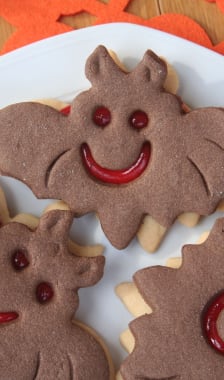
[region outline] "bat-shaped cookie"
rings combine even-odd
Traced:
[[[136,272],[133,277],[135,283],[122,283],[117,288],[117,293],[137,318],[131,322],[129,326],[130,330],[126,330],[121,338],[129,352],[129,356],[123,361],[120,369],[123,380],[218,380],[223,378],[224,361],[224,292],[223,288],[224,260],[223,250],[224,246],[224,218],[219,218],[216,222],[207,239],[203,243],[186,245],[182,248],[182,258],[173,259],[168,262],[172,267],[157,266],[145,268]]]
[[[0,378],[4,379],[31,380],[29,379],[42,380],[68,379],[87,380],[92,379],[109,380],[113,379],[112,367],[107,353],[97,337],[84,326],[78,323],[73,322],[74,315],[78,307],[79,300],[77,292],[79,288],[94,285],[103,276],[104,257],[79,257],[70,252],[68,248],[68,237],[70,226],[73,220],[73,215],[70,211],[54,210],[43,215],[36,229],[31,231],[25,224],[13,222],[0,228],[0,359]]]
[[[146,52],[141,62],[129,73],[125,72],[117,65],[103,46],[99,46],[88,59],[86,65],[86,75],[92,85],[90,89],[78,95],[73,101],[70,114],[66,116],[48,106],[35,103],[23,103],[12,105],[0,111],[0,172],[19,179],[28,185],[38,197],[63,199],[77,216],[94,211],[98,214],[103,230],[113,245],[118,248],[124,248],[135,235],[145,215],[149,214],[164,227],[169,227],[182,212],[196,212],[201,215],[211,214],[224,195],[224,114],[223,109],[211,107],[198,109],[185,113],[178,97],[164,90],[164,84],[167,74],[166,64],[150,50]]]

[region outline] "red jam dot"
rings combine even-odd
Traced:
[[[135,128],[139,129],[143,128],[147,126],[149,120],[147,115],[144,111],[138,110],[134,112],[133,113],[129,120],[131,126]]]
[[[106,126],[110,123],[111,119],[111,114],[107,107],[101,106],[97,108],[96,108],[93,114],[92,118],[95,124],[101,127],[105,127]]]
[[[15,269],[19,271],[24,269],[25,268],[29,265],[29,263],[26,252],[22,250],[18,250],[16,251],[15,251],[12,257],[12,264],[14,268]]]
[[[221,294],[220,292],[205,309],[202,320],[202,327],[209,344],[216,350],[220,353],[224,355],[224,342],[220,336],[217,329],[217,322],[219,315],[222,311],[224,308],[224,290]]]
[[[43,282],[39,284],[36,289],[36,297],[39,303],[43,304],[50,301],[52,298],[54,294],[53,290],[50,284],[45,282]]]

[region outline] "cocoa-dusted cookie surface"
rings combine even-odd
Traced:
[[[163,226],[169,227],[178,215],[184,212],[196,212],[202,215],[211,213],[223,197],[224,187],[224,113],[222,109],[214,108],[204,108],[185,113],[179,99],[174,95],[165,91],[163,86],[167,75],[166,64],[151,51],[147,51],[142,60],[133,71],[126,73],[120,69],[103,46],[99,46],[88,59],[86,65],[86,75],[92,85],[90,89],[77,96],[73,101],[70,114],[65,116],[48,106],[35,103],[27,103],[12,105],[0,111],[0,173],[16,177],[29,185],[38,197],[62,198],[78,216],[94,210],[98,213],[103,230],[113,245],[119,248],[126,247],[136,233],[144,216],[148,214]]]
[[[215,224],[207,240],[199,245],[187,245],[183,247],[183,261],[179,269],[158,266],[142,269],[134,274],[134,282],[144,300],[152,309],[152,314],[145,314],[134,320],[129,327],[135,339],[134,349],[121,366],[122,380],[163,380],[167,379],[190,380],[219,380],[223,379],[224,363],[224,291],[223,283],[224,271],[224,219],[219,219]]]
[[[72,321],[78,306],[78,297],[77,292],[79,288],[93,285],[102,277],[104,265],[104,257],[78,257],[68,251],[68,232],[73,219],[72,213],[68,211],[54,210],[43,215],[36,230],[32,231],[25,225],[18,223],[10,223],[0,229],[0,326],[0,378],[6,380],[12,379],[23,380],[64,380],[69,379],[86,380],[93,379],[102,380],[111,379],[110,371],[107,356],[98,340],[84,328]]]

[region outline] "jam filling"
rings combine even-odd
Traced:
[[[52,298],[54,294],[54,292],[50,284],[46,282],[42,282],[37,286],[36,291],[36,296],[37,300],[39,303],[44,304],[50,301]]]
[[[0,324],[8,323],[18,318],[18,313],[14,312],[0,312]]]
[[[209,344],[216,350],[220,353],[224,355],[224,342],[220,336],[217,329],[217,321],[220,314],[224,308],[224,291],[220,293],[219,293],[206,308],[203,315],[202,321],[202,325],[204,333],[207,339]]]
[[[145,128],[148,124],[149,121],[148,116],[144,111],[138,110],[136,111],[134,111],[129,120],[130,125],[134,128],[139,129]]]
[[[71,106],[69,105],[65,107],[60,110],[60,114],[61,113],[66,116],[69,115],[69,114],[71,110]]]
[[[15,270],[21,271],[29,265],[29,262],[25,251],[21,250],[16,250],[18,251],[15,251],[12,257],[12,264]]]
[[[101,107],[97,107],[93,114],[92,118],[94,123],[98,126],[103,127],[107,126],[110,123],[111,119],[111,114],[108,108],[107,108],[103,106],[99,106]]]
[[[143,173],[147,166],[150,160],[151,150],[149,142],[145,142],[143,145],[139,155],[137,159],[131,166],[124,169],[114,170],[100,166],[94,159],[87,143],[83,143],[81,147],[81,154],[84,166],[89,174],[102,182],[110,184],[125,184],[130,182],[136,179]]]

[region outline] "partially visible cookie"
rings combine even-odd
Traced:
[[[125,380],[148,379],[221,380],[223,376],[224,365],[223,361],[224,349],[224,294],[223,287],[224,265],[224,218],[217,220],[210,234],[205,233],[197,244],[183,246],[182,257],[170,260],[167,267],[158,266],[142,269],[134,274],[134,283],[122,284],[117,287],[117,293],[133,315],[138,317],[130,324],[130,330],[125,331],[121,336],[121,340],[129,355],[121,365],[119,378]]]
[[[31,229],[36,229],[39,223],[39,218],[38,218],[31,214],[23,213],[19,213],[11,217],[8,207],[5,195],[3,190],[0,186],[0,227],[10,222],[18,222],[27,225]],[[105,248],[100,244],[90,245],[86,245],[82,246],[73,240],[69,239],[68,244],[69,250],[73,253],[78,256],[90,256],[88,257],[98,256],[102,254]],[[64,202],[60,201],[56,201],[49,205],[43,212],[44,213],[51,210],[69,210],[68,206]]]
[[[2,379],[28,380],[32,379],[43,380],[68,379],[87,380],[91,379],[104,380],[114,380],[113,366],[107,350],[99,337],[89,327],[74,321],[74,316],[79,304],[78,289],[82,287],[92,286],[100,280],[103,274],[104,266],[104,256],[91,257],[79,256],[70,251],[68,241],[70,227],[73,220],[73,215],[71,211],[55,209],[44,213],[34,229],[34,224],[30,227],[25,224],[15,222],[9,223],[0,228],[0,306],[0,358],[0,370]]]

